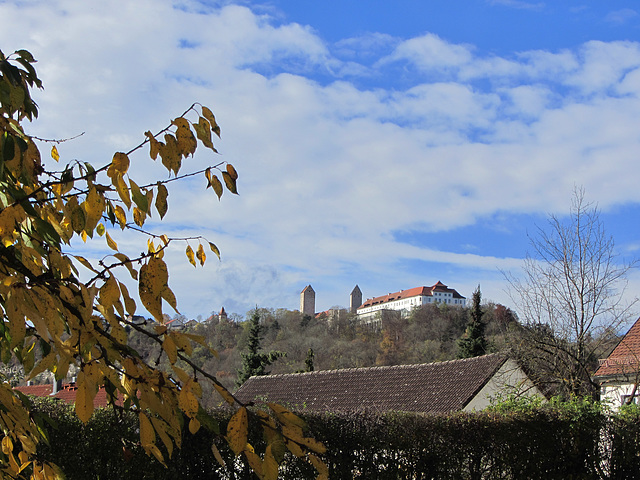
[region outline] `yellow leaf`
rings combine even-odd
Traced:
[[[133,215],[134,223],[140,227],[142,227],[144,224],[146,218],[146,214],[141,210],[137,207],[134,207],[133,211]]]
[[[121,253],[115,253],[114,256],[115,257],[122,262],[124,266],[128,269],[131,276],[134,280],[137,280],[138,276],[138,272],[134,269],[132,264],[129,258],[125,255]]]
[[[248,426],[248,416],[246,407],[240,407],[231,418],[227,426],[227,433],[226,438],[230,447],[237,457],[242,452],[247,444]]]
[[[211,175],[209,179],[209,183],[218,197],[220,199],[223,193],[223,188],[222,184],[216,175]]]
[[[180,392],[178,399],[178,403],[181,410],[190,418],[195,418],[198,412],[199,406],[198,401],[195,395],[188,388],[183,388]]]
[[[115,153],[111,164],[107,170],[107,175],[113,179],[117,175],[124,175],[128,170],[130,163],[128,156],[124,153],[120,152]]]
[[[116,251],[118,251],[118,247],[116,243],[110,236],[108,233],[109,232],[105,232],[106,242],[107,240],[107,245],[112,249]]]
[[[119,298],[120,294],[118,286],[118,283],[113,276],[110,276],[104,283],[100,289],[100,303],[105,307],[111,307],[115,302]]]
[[[271,444],[266,447],[263,464],[263,473],[265,480],[277,480],[278,476],[279,465],[271,451],[272,449]]]
[[[139,282],[139,296],[144,306],[147,310],[158,322],[162,322],[162,307],[161,302],[166,290],[168,289],[168,273],[166,265],[163,260],[156,257],[152,257],[147,264],[140,267]]]
[[[140,435],[140,439],[142,446],[146,446],[151,445],[155,443],[155,433],[151,422],[148,416],[144,412],[140,412],[139,415]]]
[[[306,425],[304,421],[299,417],[288,410],[282,406],[276,403],[268,402],[267,404],[270,409],[275,413],[279,420],[283,425],[295,426],[303,429]]]
[[[129,210],[131,206],[131,198],[129,188],[121,175],[115,175],[112,182],[116,189],[120,197],[123,202],[127,207]]]
[[[164,217],[167,212],[168,208],[167,198],[168,196],[168,191],[165,185],[159,182],[158,182],[156,199],[155,204],[157,210],[159,214],[161,219]]]
[[[214,455],[214,457],[222,467],[226,468],[226,465],[218,449],[214,443],[212,445],[212,451]]]
[[[220,252],[217,246],[214,244],[210,242],[209,243],[209,244],[211,251],[215,253],[220,260]]]
[[[309,454],[308,457],[310,461],[319,474],[316,480],[321,480],[326,479],[328,480],[329,476],[329,470],[327,465],[319,458],[313,454]]]
[[[155,417],[151,417],[151,421],[154,428],[157,434],[161,439],[166,448],[170,458],[171,458],[173,450],[173,443],[167,432],[170,427],[162,419]]]
[[[122,294],[122,297],[124,301],[125,308],[128,314],[134,316],[136,309],[136,304],[134,300],[130,296],[127,287],[123,283],[119,282],[120,289]]]
[[[231,193],[235,194],[239,193],[237,191],[236,180],[229,173],[225,171],[226,172],[222,172],[223,179],[227,188]]]
[[[216,153],[211,137],[211,127],[209,122],[203,117],[199,117],[199,120],[197,124],[192,124],[195,130],[198,138],[205,146],[211,149]]]
[[[171,172],[172,170],[177,175],[181,166],[181,155],[178,149],[177,139],[172,134],[165,134],[164,138],[166,143],[164,145],[160,143],[160,153],[163,165]]]
[[[191,418],[189,424],[189,430],[191,434],[196,434],[200,427],[200,422],[195,418]]]
[[[190,263],[195,267],[196,265],[194,254],[193,250],[190,245],[187,245],[186,251],[186,255]]]
[[[220,137],[220,128],[217,123],[213,114],[210,109],[204,106],[202,106],[202,111],[203,115],[209,122],[211,126],[211,130],[219,137]]]
[[[56,146],[54,145],[53,144],[51,151],[51,156],[55,161],[59,161],[60,156]]]
[[[84,231],[88,234],[94,230],[102,216],[105,209],[105,200],[103,195],[95,186],[91,186],[85,200],[82,204],[82,206],[85,212],[85,226]]]
[[[123,231],[125,227],[127,222],[126,218],[126,214],[124,210],[120,205],[116,205],[115,209],[114,210],[114,214],[117,220],[120,225]]]
[[[104,227],[103,223],[99,223],[96,228],[96,232],[97,232],[99,236],[103,236],[106,231],[105,227]]]
[[[227,172],[233,180],[237,180],[238,179],[238,175],[236,170],[235,169],[232,164],[228,163],[227,162],[226,168]]]
[[[223,386],[218,384],[214,384],[214,386],[216,390],[229,405],[233,406],[235,402],[235,400],[231,393],[224,387]]]
[[[189,126],[189,122],[185,119],[181,117],[175,119],[172,123],[177,126],[176,136],[178,151],[185,157],[194,153],[197,147],[197,142]]]
[[[261,480],[265,479],[263,471],[263,464],[262,460],[254,451],[250,450],[245,450],[244,452],[250,467]]]
[[[171,337],[165,337],[162,343],[162,348],[166,353],[169,360],[172,365],[177,361],[177,347],[174,341]]]
[[[199,244],[199,245],[196,252],[196,257],[199,261],[202,267],[205,263],[206,259],[206,255],[202,244]]]
[[[92,271],[96,273],[98,273],[97,270],[96,271],[88,260],[81,256],[74,255],[73,257],[77,260],[84,266]]]
[[[150,131],[146,131],[144,135],[148,138],[150,145],[150,157],[155,160],[156,159],[159,152],[159,143],[151,133]]]
[[[88,382],[81,380],[81,372],[79,372],[76,394],[75,405],[75,411],[79,419],[84,423],[88,422],[94,410],[94,406],[93,401],[95,393],[92,388],[89,388]]]

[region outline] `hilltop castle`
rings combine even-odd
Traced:
[[[357,314],[358,318],[363,320],[373,317],[377,312],[385,310],[398,311],[405,317],[413,308],[433,303],[438,303],[461,307],[466,307],[466,298],[453,289],[439,281],[431,287],[417,287],[369,299],[363,303],[362,298],[362,292],[357,284],[350,294],[349,312]],[[315,316],[315,292],[309,284],[302,291],[300,295],[300,312],[306,315]]]

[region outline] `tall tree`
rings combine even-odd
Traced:
[[[250,416],[266,428],[266,437],[281,447],[292,443],[277,432],[275,419],[251,414],[216,378],[189,359],[195,342],[209,348],[202,338],[166,328],[163,301],[177,311],[177,301],[168,284],[169,274],[163,255],[169,244],[186,243],[186,257],[194,267],[206,263],[205,246],[218,256],[218,247],[201,237],[173,238],[151,231],[145,224],[153,213],[161,220],[167,212],[168,183],[191,175],[202,174],[219,199],[225,189],[236,194],[237,170],[225,161],[196,172],[181,173],[182,163],[202,145],[216,152],[211,136],[221,134],[212,111],[196,103],[157,134],[146,132],[144,141],[127,152],[118,152],[98,166],[72,159],[67,164],[58,150],[59,141],[37,139],[25,133],[24,124],[37,118],[38,110],[29,89],[42,86],[33,65],[35,61],[29,52],[21,50],[6,56],[0,51],[0,360],[5,364],[13,360],[21,364],[28,380],[47,370],[62,380],[72,366],[77,368],[75,412],[86,423],[94,411],[93,401],[98,389],[104,388],[114,409],[132,409],[139,417],[140,443],[147,453],[165,461],[160,445],[170,457],[175,446],[180,445],[185,427],[194,434],[202,425],[215,429],[215,421],[201,408],[202,382],[209,382],[235,410],[224,438],[237,455],[243,454],[254,468],[273,477],[278,463],[268,446],[263,461],[245,441]],[[44,420],[31,415],[29,400],[5,383],[0,383],[0,437],[2,445],[0,476],[10,478],[58,478],[55,466],[42,462],[36,453]],[[171,178],[136,183],[129,172],[130,158],[148,144],[152,160],[159,159]],[[140,332],[156,343],[172,369],[164,372],[143,359],[128,343],[127,328]],[[143,253],[127,256],[112,238],[113,229],[129,230],[144,235],[147,244]],[[299,422],[284,414],[282,407],[274,406],[271,410],[284,428],[291,427],[296,435],[295,451],[323,451],[323,447],[300,438]],[[72,242],[102,242],[112,253],[95,262],[70,253]],[[133,320],[138,306],[119,276],[124,271],[137,285],[140,302],[153,318],[143,324]],[[50,142],[52,159],[43,161],[38,144]]]
[[[305,362],[306,372],[313,372],[315,368],[314,365],[314,352],[313,348],[310,347],[307,352],[306,359],[305,357]]]
[[[485,334],[486,324],[482,321],[483,311],[481,305],[481,293],[479,284],[473,294],[472,301],[472,306],[469,314],[470,318],[466,328],[465,333],[458,342],[458,358],[468,358],[480,356],[487,353],[487,342]]]
[[[529,362],[532,373],[536,372],[546,381],[555,384],[561,394],[584,396],[595,395],[597,386],[590,379],[597,362],[597,356],[607,329],[615,329],[630,320],[638,298],[628,298],[626,292],[628,272],[637,264],[619,258],[616,252],[613,238],[606,233],[597,207],[585,201],[583,189],[575,188],[570,213],[566,220],[554,215],[550,215],[547,229],[539,228],[536,236],[529,239],[534,253],[526,257],[521,277],[506,273],[510,286],[511,296],[517,306],[518,314],[525,327],[518,336],[518,341],[514,346],[524,362]]]
[[[267,353],[260,352],[263,338],[263,332],[264,328],[260,321],[260,314],[257,307],[249,320],[247,347],[247,351],[242,353],[242,366],[238,373],[237,386],[241,385],[252,376],[260,376],[268,374],[267,368],[278,359],[286,355],[284,352],[276,351],[271,351]]]

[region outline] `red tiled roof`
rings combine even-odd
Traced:
[[[638,319],[616,347],[611,353],[608,358],[603,361],[593,376],[604,376],[633,373],[637,371],[640,366],[640,319]]]
[[[61,389],[54,395],[51,395],[53,388],[51,383],[47,384],[37,385],[17,386],[15,389],[27,395],[39,397],[49,397],[59,399],[64,401],[67,403],[75,403],[76,394],[77,388],[74,382],[63,384]],[[100,387],[94,398],[94,407],[104,407],[108,405],[106,390],[102,387]]]
[[[295,409],[307,409],[311,411],[360,411],[366,409],[382,411],[402,411],[432,413],[445,413],[461,410],[472,400],[505,362],[506,358],[496,353],[474,358],[426,364],[360,368],[250,377],[234,394],[243,404],[255,401],[273,401]]]
[[[428,287],[424,286],[420,287],[416,287],[382,296],[376,297],[371,299],[367,299],[365,303],[358,308],[363,308],[378,304],[386,303],[391,301],[419,296],[433,296],[433,292],[441,292],[452,293],[454,298],[461,299],[465,298],[454,289],[449,288],[441,282],[439,280],[435,285]]]

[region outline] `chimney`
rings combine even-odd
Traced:
[[[52,383],[52,391],[51,396],[55,396],[61,389],[62,391],[62,384],[63,380],[61,379],[55,379],[55,376]]]

